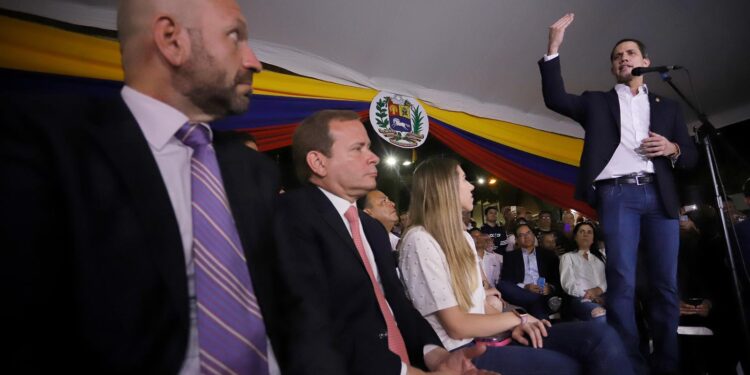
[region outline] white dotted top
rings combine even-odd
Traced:
[[[437,311],[459,305],[451,285],[449,268],[446,257],[437,241],[422,226],[411,228],[402,239],[402,246],[399,264],[407,293],[416,309],[421,313],[430,324],[441,340],[446,349],[450,350],[469,343],[472,339],[457,340],[450,337],[442,326],[437,317]],[[473,305],[468,312],[478,314],[484,314],[484,303],[485,295],[481,280],[480,263],[476,256],[476,288],[472,294]],[[473,241],[468,233],[463,233],[472,249],[476,252]]]

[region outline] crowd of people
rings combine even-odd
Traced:
[[[574,15],[567,14],[550,27],[548,50],[540,64],[545,104],[580,123],[587,130],[576,196],[597,208],[601,224],[576,220],[571,210],[561,211],[559,224],[550,210],[534,214],[523,207],[486,207],[481,228],[471,222],[474,189],[457,160],[440,157],[423,160],[414,171],[408,212],[401,216],[385,192],[377,190],[379,156],[373,152],[367,131],[356,111],[323,110],[304,119],[293,134],[292,149],[295,172],[304,187],[281,192],[277,165],[258,151],[255,139],[211,130],[210,121],[245,111],[251,99],[253,75],[263,69],[248,43],[248,24],[235,0],[130,0],[120,2],[117,21],[125,83],[119,96],[0,93],[0,208],[0,234],[6,258],[10,372],[49,373],[70,370],[83,373],[342,374],[637,374],[677,373],[677,322],[680,317],[714,319],[718,338],[730,334],[718,324],[732,310],[711,283],[677,282],[677,249],[680,238],[711,232],[690,214],[680,222],[671,169],[694,165],[695,151],[674,102],[652,96],[631,69],[650,65],[643,44],[630,38],[616,43],[609,58],[618,86],[608,93],[567,94],[561,81],[558,49]],[[642,299],[636,299],[636,265],[639,261],[648,284]],[[638,335],[636,301],[643,302],[648,331]],[[618,143],[620,121],[633,137]],[[649,338],[654,350],[639,350],[641,337]],[[609,110],[623,107],[622,122]]]

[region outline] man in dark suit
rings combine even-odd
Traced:
[[[521,224],[516,229],[516,239],[519,249],[508,253],[504,256],[500,282],[498,286],[504,300],[510,303],[524,308],[532,315],[539,319],[547,319],[550,313],[554,311],[550,308],[549,299],[556,298],[559,303],[560,282],[559,271],[559,260],[555,254],[547,251],[537,249],[534,245],[535,238],[534,233],[528,224]],[[544,278],[544,284],[539,282],[539,278]]]
[[[696,163],[697,155],[689,136],[678,104],[649,92],[641,76],[632,75],[632,69],[651,65],[643,43],[631,38],[617,42],[611,53],[611,70],[617,81],[615,88],[607,92],[587,91],[580,95],[567,94],[562,80],[558,50],[563,40],[565,29],[573,22],[574,14],[567,14],[550,27],[547,55],[539,62],[545,103],[547,107],[580,123],[586,132],[576,188],[576,197],[597,208],[607,248],[608,320],[620,333],[639,372],[646,372],[643,357],[637,352],[638,336],[634,311],[635,274],[639,242],[644,246],[651,294],[649,304],[654,345],[651,367],[655,373],[672,373],[677,371],[678,364],[676,331],[679,313],[676,279],[679,234],[678,221],[679,200],[673,175],[673,168],[690,168]]]
[[[327,374],[390,374],[419,373],[423,370],[452,370],[456,372],[473,369],[468,356],[479,355],[483,347],[449,353],[443,348],[438,337],[406,297],[396,273],[388,237],[383,225],[356,208],[355,201],[376,187],[378,157],[370,149],[370,139],[356,112],[326,110],[312,115],[302,122],[293,136],[293,157],[297,175],[308,186],[282,195],[276,218],[276,234],[283,277],[289,287],[290,303],[288,307],[287,331],[289,335],[284,356],[289,360],[282,364],[282,370],[292,373]]]
[[[212,134],[205,122],[247,109],[253,74],[262,68],[247,43],[246,23],[238,5],[232,0],[153,1],[131,0],[122,2],[117,16],[126,86],[119,95],[103,96],[76,93],[20,95],[4,91],[0,96],[0,208],[0,239],[5,257],[8,297],[4,306],[12,306],[6,326],[23,328],[23,332],[10,331],[10,367],[29,373],[71,370],[83,373],[192,373],[229,368],[239,373],[269,373],[267,335],[275,338],[274,243],[270,237],[273,202],[278,193],[278,172],[272,162],[228,135]],[[228,304],[233,297],[241,304],[237,318],[224,321],[213,300]],[[212,197],[197,196],[199,174]],[[207,261],[202,257],[225,256],[229,248],[230,260]],[[205,283],[207,273],[226,283]],[[206,229],[205,220],[215,222],[215,231]],[[220,285],[242,290],[208,289]],[[202,208],[208,212],[204,216],[195,215]],[[201,145],[191,143],[196,134]],[[207,211],[218,204],[219,212]],[[222,323],[230,329],[215,329]],[[223,358],[231,352],[236,358]]]

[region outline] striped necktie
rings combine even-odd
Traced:
[[[193,254],[195,265],[195,287],[197,303],[197,322],[201,372],[217,374],[268,374],[268,365],[266,345],[266,335],[262,317],[252,286],[245,256],[226,196],[216,156],[211,144],[209,128],[205,125],[186,123],[174,136],[193,149],[191,164],[191,179],[193,242]]]

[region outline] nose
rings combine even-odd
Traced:
[[[380,158],[374,153],[370,150],[368,148],[368,152],[369,152],[371,157],[368,163],[373,163],[371,164],[375,165],[379,164]]]
[[[246,68],[255,72],[258,73],[262,71],[262,64],[258,59],[250,45],[246,43],[246,47],[243,52],[242,59],[242,65]]]

